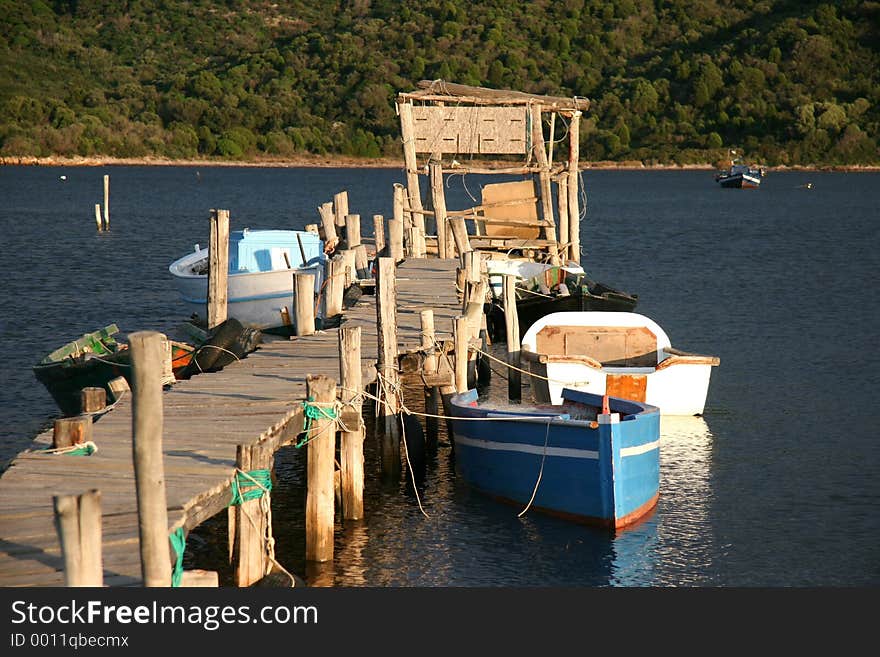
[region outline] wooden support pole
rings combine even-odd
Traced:
[[[91,441],[93,433],[93,426],[92,417],[85,415],[71,417],[59,418],[54,421],[53,428],[53,449],[59,449],[81,444]]]
[[[109,230],[110,217],[109,212],[110,177],[108,173],[103,176],[104,199],[103,212],[103,230],[105,231]]]
[[[404,160],[406,171],[408,204],[415,212],[423,208],[421,197],[415,140],[414,122],[412,111],[412,102],[399,102],[398,107],[401,123],[401,135],[403,143]]]
[[[516,368],[520,368],[520,349],[521,351],[518,319],[516,306],[515,275],[503,275],[503,297],[505,320],[508,362],[508,397],[510,401],[521,401],[521,372]]]
[[[468,320],[466,316],[457,316],[454,321],[454,345],[455,381],[456,392],[461,393],[467,391],[468,387],[468,357],[469,335]]]
[[[389,256],[393,259],[395,263],[401,262],[404,258],[403,237],[404,228],[403,213],[403,198],[404,190],[403,186],[399,184],[395,184],[394,189],[394,197],[393,216],[388,222],[389,244]]]
[[[107,399],[106,390],[102,387],[86,387],[81,390],[81,413],[93,413],[103,410],[106,406]]]
[[[307,461],[306,538],[306,560],[320,562],[332,560],[334,551],[333,536],[335,504],[334,493],[335,450],[336,420],[323,416],[318,419],[314,419],[310,428]],[[312,377],[310,374],[307,378],[307,398],[320,408],[329,409],[335,405],[337,394],[336,383],[332,378],[322,375]]]
[[[359,214],[347,214],[345,218],[346,238],[347,249],[352,249],[361,244],[361,223]]]
[[[102,232],[103,228],[102,220],[101,215],[101,206],[99,203],[95,205],[95,218],[98,232]]]
[[[94,489],[78,496],[74,495],[53,496],[54,517],[64,563],[65,587],[103,587],[101,493]]]
[[[295,292],[295,331],[297,336],[305,336],[314,334],[316,329],[315,324],[315,275],[311,273],[294,273],[293,278],[293,285]]]
[[[378,349],[377,368],[380,378],[380,396],[384,402],[378,413],[383,420],[384,427],[382,449],[382,458],[383,470],[387,473],[395,472],[400,468],[399,453],[400,430],[397,421],[399,410],[399,401],[397,397],[398,371],[398,353],[396,307],[396,264],[392,258],[379,258],[376,295],[378,334]]]
[[[139,527],[140,549],[143,582],[145,587],[168,587],[171,583],[171,566],[162,443],[163,425],[162,375],[163,363],[163,334],[152,331],[141,331],[128,335],[131,355],[133,401],[132,416],[132,440]]]
[[[389,255],[383,252],[386,245],[385,238],[385,226],[383,214],[374,214],[373,219],[375,246],[375,257],[384,257]]]
[[[544,239],[555,241],[557,239],[553,212],[549,162],[546,151],[543,129],[541,105],[534,104],[529,107],[532,127],[532,141],[533,153],[540,169],[539,174],[539,181],[542,215],[545,224],[542,229]],[[551,248],[551,255],[556,255],[556,250]]]
[[[267,573],[268,567],[265,541],[268,519],[262,508],[261,497],[249,500],[243,500],[234,507],[234,530],[233,545],[234,577],[236,586],[246,587],[261,579]],[[249,445],[238,444],[236,451],[236,476],[241,487],[245,490],[253,490],[253,482],[246,477],[253,471],[268,468],[271,464],[271,455],[267,451],[264,443],[257,442]]]
[[[229,261],[228,247],[229,241],[229,210],[211,210],[209,252],[209,269],[207,289],[207,326],[209,331],[225,321],[227,317],[228,290],[227,285]]]
[[[443,185],[442,165],[438,162],[430,162],[430,175],[432,199],[436,223],[438,250],[438,257],[442,259],[451,257],[447,240],[448,229],[447,224],[447,216],[444,190]]]
[[[568,199],[568,180],[567,176],[561,176],[557,178],[557,202],[559,218],[559,229],[560,257],[564,266],[571,258],[570,231]]]
[[[325,244],[325,251],[329,252],[335,249],[339,241],[338,235],[336,229],[335,221],[332,202],[326,202],[317,208],[321,219],[321,225],[323,232],[322,238]]]
[[[469,335],[469,339],[475,339],[479,338],[483,318],[485,317],[484,312],[484,308],[485,300],[488,289],[488,280],[481,280],[476,283],[467,283],[464,308],[464,314],[468,321]]]
[[[569,222],[570,259],[580,265],[580,244],[579,225],[580,217],[578,193],[579,189],[579,126],[581,111],[574,111],[571,116],[569,128],[569,155],[568,170],[569,178],[568,182]]]
[[[364,433],[360,415],[362,402],[355,402],[359,420],[357,426],[348,426],[349,431],[342,430],[340,440],[340,471],[343,519],[359,519],[363,517],[364,462],[363,447]],[[340,395],[342,403],[350,405],[359,397],[362,387],[361,352],[361,326],[349,327],[341,327],[338,333],[339,341],[340,375],[341,386]]]
[[[339,252],[343,264],[344,284],[346,289],[357,281],[356,260],[356,255],[354,251],[348,250],[346,249]]]
[[[325,290],[325,316],[328,318],[338,315],[343,312],[343,297],[345,289],[346,277],[344,267],[346,261],[338,254],[327,260],[327,280]]]

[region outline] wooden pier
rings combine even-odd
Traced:
[[[178,382],[163,392],[164,416],[163,442],[169,533],[180,527],[187,531],[228,508],[236,465],[236,446],[261,443],[271,453],[284,444],[294,443],[303,426],[302,401],[306,399],[306,376],[324,375],[339,381],[338,329],[328,329],[303,338],[266,340],[255,352],[221,370]],[[137,507],[132,450],[132,405],[126,397],[92,425],[92,439],[98,449],[89,457],[31,452],[19,455],[0,479],[0,586],[65,586],[64,562],[54,521],[53,496],[78,495],[93,489],[101,490],[103,582],[109,586],[142,585]],[[397,310],[400,352],[415,350],[421,345],[420,310],[434,308],[438,341],[452,336],[452,319],[462,311],[455,287],[457,260],[413,259],[399,265],[397,283]],[[365,294],[354,307],[346,311],[344,327],[361,326],[363,386],[375,381],[378,343],[374,296]],[[36,444],[52,447],[52,431],[37,436]]]
[[[328,252],[327,283],[321,302],[327,317],[340,315],[345,288],[371,290],[343,312],[340,328],[314,330],[313,279],[294,274],[295,323],[284,307],[285,322],[297,327],[291,339],[266,337],[257,350],[217,372],[203,373],[161,389],[161,336],[152,332],[131,333],[134,393],[124,388],[107,412],[65,419],[65,430],[74,432],[73,446],[90,440],[98,450],[87,457],[58,452],[58,430],[37,436],[35,448],[19,455],[0,478],[0,586],[218,586],[217,572],[181,572],[186,533],[219,513],[227,512],[235,585],[249,586],[284,567],[274,561],[271,519],[264,504],[275,452],[308,436],[308,494],[305,519],[307,563],[333,559],[334,476],[339,476],[343,518],[363,516],[363,391],[373,386],[384,403],[379,418],[383,471],[402,467],[397,382],[404,355],[416,354],[426,390],[426,409],[443,413],[441,400],[472,385],[476,352],[485,328],[484,306],[489,289],[484,260],[515,255],[556,264],[580,260],[579,216],[578,121],[587,99],[556,98],[433,82],[398,98],[407,185],[394,184],[392,217],[373,216],[375,267],[372,273],[360,232],[361,216],[350,212],[346,191],[316,209],[322,222],[305,228],[319,233]],[[215,327],[226,317],[228,211],[212,210],[207,325]],[[484,186],[482,202],[470,208],[447,208],[443,175],[467,173],[531,176],[527,179]],[[488,154],[523,155],[524,164],[499,168],[442,161],[443,155]],[[556,116],[566,124],[570,143],[564,162],[552,164]],[[428,197],[421,199],[419,175],[430,175]],[[519,398],[519,377],[512,375],[510,397]],[[508,329],[509,343],[519,344],[515,320]],[[337,432],[340,436],[339,470],[334,470]],[[552,200],[552,184],[557,185],[556,214]],[[515,367],[518,351],[507,358]]]

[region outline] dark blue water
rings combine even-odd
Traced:
[[[273,501],[277,557],[285,567],[312,579],[347,586],[851,586],[880,584],[880,453],[874,421],[880,364],[876,340],[880,303],[874,288],[879,268],[880,173],[771,172],[757,191],[720,189],[708,171],[585,171],[587,214],[581,224],[582,263],[593,278],[640,295],[639,311],[660,323],[678,348],[720,356],[721,365],[713,371],[704,418],[663,419],[660,502],[654,514],[636,528],[616,536],[532,513],[517,519],[518,509],[483,498],[457,479],[444,434],[416,494],[406,480],[382,481],[373,439],[367,439],[366,522],[338,525],[335,562],[317,572],[303,564],[303,458],[291,448],[277,458],[279,485]],[[34,362],[65,341],[114,321],[124,333],[153,328],[175,336],[184,317],[167,272],[167,264],[197,243],[207,244],[210,208],[230,209],[232,228],[299,228],[318,221],[317,207],[344,188],[368,235],[374,213],[391,215],[392,183],[404,181],[400,170],[203,168],[163,167],[59,168],[0,167],[0,223],[6,243],[0,301],[0,330],[7,353],[0,365],[0,451],[8,459],[57,416],[57,408],[30,372]],[[188,561],[208,567],[223,561],[220,521],[191,534]],[[471,176],[449,180],[449,208],[470,207],[487,177]],[[96,233],[93,204],[102,202],[102,175],[111,174],[110,233]]]

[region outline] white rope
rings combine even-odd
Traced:
[[[546,458],[551,422],[548,418],[543,449],[541,464],[536,482],[530,499],[526,506],[516,517],[522,517],[530,508],[535,498],[539,485],[541,481]]]

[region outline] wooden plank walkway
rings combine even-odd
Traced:
[[[231,497],[230,485],[235,471],[237,445],[271,440],[276,448],[293,440],[302,429],[301,401],[305,399],[306,375],[324,374],[339,381],[338,330],[333,329],[293,340],[267,338],[255,352],[215,373],[204,374],[176,383],[164,392],[163,441],[169,532],[181,526],[189,530],[225,509]],[[52,496],[98,490],[102,492],[104,581],[106,586],[137,586],[142,584],[132,449],[132,407],[128,396],[93,424],[93,439],[99,450],[91,456],[50,455],[32,451],[20,453],[0,479],[0,586],[64,586],[63,562],[54,522]],[[420,345],[420,310],[434,309],[437,340],[451,338],[453,318],[462,313],[455,287],[457,260],[411,259],[399,265],[397,273],[398,352],[404,353]],[[365,295],[345,315],[345,326],[362,325],[362,366],[364,386],[376,380],[377,336],[375,296]],[[35,448],[52,446],[52,430],[37,436]]]

